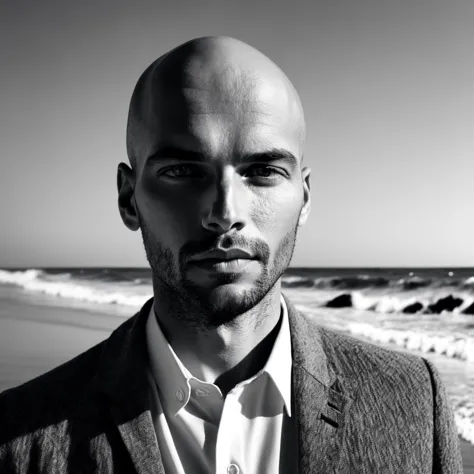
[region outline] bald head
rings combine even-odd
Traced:
[[[153,271],[155,310],[172,318],[182,318],[190,328],[214,328],[243,315],[250,321],[267,318],[266,308],[274,308],[277,320],[279,316],[279,281],[291,260],[296,240],[297,228],[305,224],[310,208],[310,168],[301,166],[304,136],[304,117],[298,94],[284,73],[262,53],[239,41],[228,37],[206,37],[189,41],[159,58],[140,77],[132,96],[127,131],[127,146],[132,169],[124,163],[119,164],[117,177],[119,211],[126,226],[132,230],[141,229],[148,260]],[[237,259],[210,267],[194,262],[190,257],[215,248],[231,248],[249,249],[252,259]]]
[[[160,57],[148,67],[139,79],[132,96],[127,125],[127,151],[131,165],[135,170],[157,147],[159,142],[162,147],[172,135],[187,148],[203,145],[199,133],[199,121],[204,117],[212,119],[215,125],[211,134],[207,128],[208,147],[212,147],[225,138],[227,144],[238,139],[242,131],[254,123],[266,127],[261,130],[264,135],[279,135],[278,127],[285,130],[288,139],[297,141],[297,155],[302,158],[305,133],[304,114],[298,94],[286,75],[269,59],[257,50],[238,40],[227,37],[203,37],[186,42]]]

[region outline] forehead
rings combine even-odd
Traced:
[[[208,156],[221,159],[268,148],[285,148],[297,156],[301,154],[299,138],[300,126],[297,108],[285,88],[275,80],[271,81],[232,73],[220,75],[219,81],[211,80],[184,84],[178,88],[159,87],[155,92],[150,114],[146,122],[148,155],[158,148],[170,146],[202,151]]]

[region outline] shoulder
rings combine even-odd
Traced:
[[[420,370],[425,371],[425,361],[422,357],[403,351],[389,349],[362,339],[357,338],[345,333],[321,327],[319,329],[325,350],[335,356],[338,354],[342,360],[350,360],[352,365],[356,358],[359,370],[365,366],[370,370],[382,366],[387,370],[395,370],[396,368]]]
[[[11,408],[15,406],[21,406],[23,410],[31,404],[37,410],[44,405],[50,406],[57,402],[62,406],[68,403],[73,403],[94,387],[99,362],[108,344],[123,342],[125,336],[131,329],[137,315],[127,319],[112,332],[106,339],[64,363],[29,381],[0,393],[0,416],[4,411],[6,407]]]
[[[100,412],[97,403],[91,403],[92,395],[91,388],[97,362],[104,346],[102,342],[71,360],[42,375],[16,387],[6,390],[0,394],[0,472],[16,472],[38,462],[41,472],[52,472],[56,470],[54,463],[65,463],[69,444],[70,430],[69,419],[91,419],[88,415],[91,411]]]
[[[109,345],[122,347],[126,337],[130,332],[136,317],[134,316],[126,320],[105,340],[59,366],[27,382],[0,393],[0,472],[6,466],[19,466],[38,461],[29,458],[41,452],[38,462],[42,467],[41,472],[57,472],[49,462],[57,463],[66,462],[69,446],[81,439],[88,439],[95,436],[108,426],[109,420],[106,408],[107,399],[102,390],[99,369],[104,363],[104,358]],[[102,367],[106,374],[117,365],[117,360],[108,360],[106,366]]]
[[[407,352],[388,349],[351,336],[347,334],[319,326],[317,330],[322,347],[328,362],[334,372],[345,378],[357,380],[360,388],[364,391],[374,389],[380,394],[384,393],[389,397],[394,396],[394,392],[399,392],[404,398],[409,391],[415,396],[431,399],[434,379],[441,384],[436,368],[424,358]]]
[[[29,381],[0,393],[0,420],[4,420],[6,416],[15,413],[21,414],[34,410],[35,416],[54,410],[65,409],[68,404],[72,404],[84,395],[90,387],[94,377],[98,360],[105,344],[104,341],[61,365]]]

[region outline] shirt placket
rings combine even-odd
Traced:
[[[242,450],[240,432],[240,424],[241,408],[239,399],[244,387],[238,387],[229,392],[226,396],[218,431],[216,446],[216,474],[244,474],[244,460],[242,456]]]

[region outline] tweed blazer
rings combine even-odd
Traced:
[[[438,372],[430,362],[417,356],[391,351],[321,327],[295,308],[285,295],[288,311],[292,345],[292,397],[297,429],[299,474],[362,473],[429,473],[462,474],[461,456],[451,408]],[[116,473],[163,474],[164,470],[153,424],[145,331],[145,323],[154,299],[150,299],[137,314],[124,322],[104,341],[62,365],[26,383],[0,393],[0,473],[32,474],[37,473]]]

